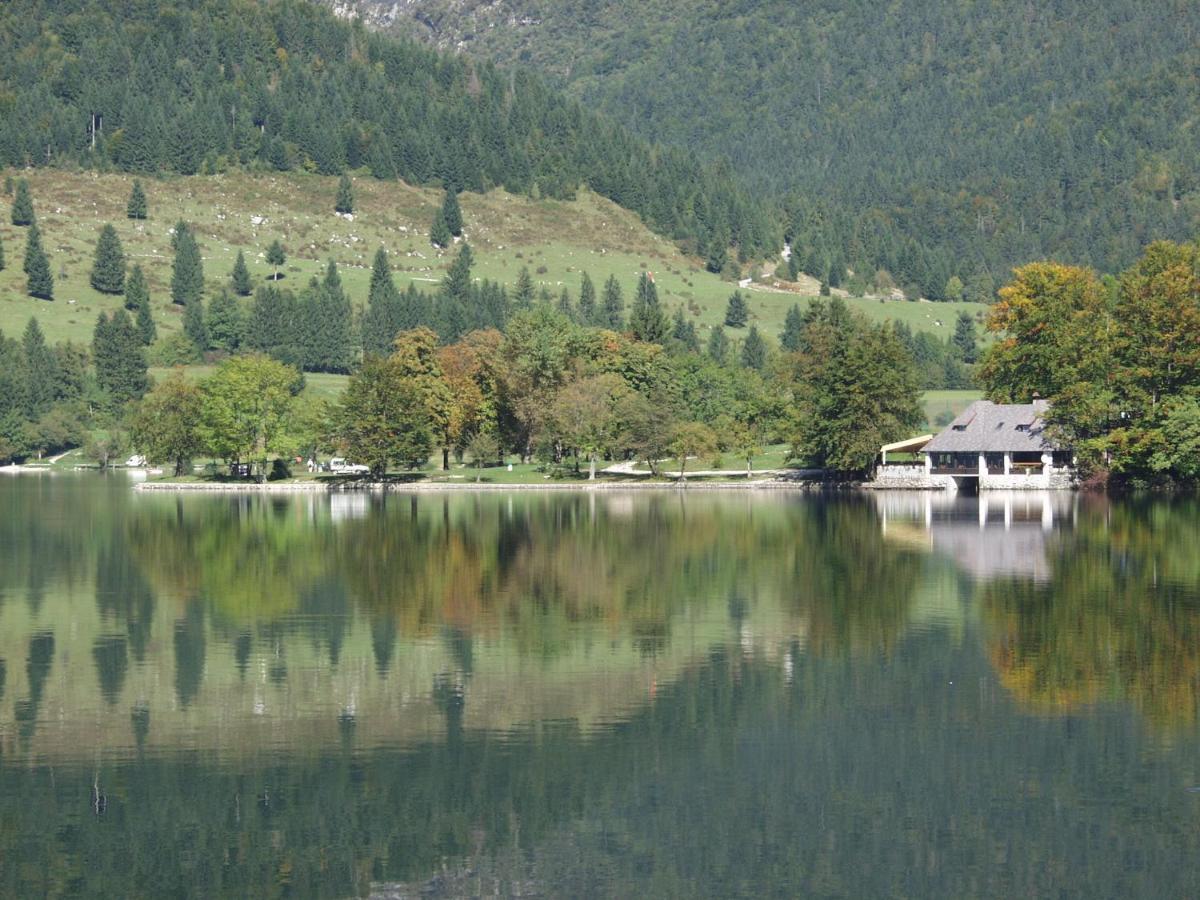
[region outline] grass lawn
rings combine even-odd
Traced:
[[[947,417],[954,417],[961,413],[972,402],[982,398],[983,394],[978,390],[931,390],[925,392],[923,396],[923,404],[925,411],[927,424],[932,432],[940,431],[943,426],[937,424],[940,415],[944,423],[948,423]]]
[[[180,218],[192,223],[201,245],[209,294],[225,283],[239,249],[244,251],[253,278],[262,284],[273,272],[264,259],[266,247],[278,237],[288,253],[280,286],[298,290],[334,258],[354,305],[365,304],[373,255],[379,246],[387,248],[399,287],[411,282],[430,289],[440,282],[454,252],[437,252],[428,242],[428,230],[442,193],[362,176],[355,178],[356,208],[352,222],[332,213],[337,179],[306,174],[243,174],[143,179],[151,217],[145,221],[129,221],[123,213],[133,179],[123,175],[41,169],[18,173],[29,180],[38,220],[56,280],[54,301],[41,301],[25,296],[22,266],[26,229],[10,226],[7,208],[0,211],[0,235],[8,264],[0,273],[0,331],[18,337],[31,316],[37,316],[49,341],[89,341],[98,314],[118,308],[122,298],[98,293],[88,284],[95,241],[102,224],[115,225],[130,263],[140,263],[146,271],[160,335],[170,335],[182,329],[182,311],[169,302],[170,230]],[[533,200],[496,190],[484,195],[461,195],[467,237],[476,253],[476,275],[513,285],[522,266],[556,297],[565,285],[576,298],[582,272],[588,272],[599,290],[611,274],[621,283],[628,309],[640,270],[652,271],[668,312],[683,306],[700,326],[702,339],[723,319],[726,301],[736,286],[705,271],[699,260],[684,256],[672,243],[648,231],[636,215],[586,191],[576,201]],[[915,328],[948,337],[958,311],[981,312],[983,306],[852,299],[849,304],[874,320],[899,318]],[[787,308],[817,292],[814,282],[792,294],[753,290],[747,294],[752,321],[771,337],[780,333]]]

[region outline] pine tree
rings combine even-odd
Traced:
[[[454,187],[447,187],[442,208],[442,212],[445,224],[451,235],[458,237],[462,235],[463,227],[463,221],[457,191]]]
[[[21,177],[16,183],[16,191],[11,208],[11,223],[15,226],[29,226],[34,224],[35,216],[27,180]]]
[[[708,271],[719,275],[725,268],[728,261],[728,255],[729,235],[727,230],[721,227],[713,236],[709,244],[706,265]]]
[[[605,284],[599,318],[601,326],[616,331],[621,331],[625,329],[624,308],[624,302],[621,288],[615,276],[610,275]]]
[[[93,334],[92,356],[98,384],[107,395],[115,408],[144,395],[148,387],[147,368],[140,335],[126,312],[122,307],[110,316],[101,313]]]
[[[209,340],[202,297],[195,297],[187,303],[184,309],[183,320],[183,332],[199,352],[203,353],[209,349]]]
[[[472,305],[472,287],[471,270],[473,263],[473,254],[469,245],[464,242],[455,260],[451,265],[442,283],[439,299],[439,335],[446,344],[456,342],[467,329]]]
[[[801,348],[801,343],[804,324],[803,317],[798,304],[793,304],[786,313],[784,330],[780,338],[780,343],[783,349],[789,352],[798,352]]]
[[[186,222],[181,221],[176,225],[172,240],[172,244],[175,251],[170,288],[172,300],[176,305],[185,305],[202,297],[204,288],[202,261],[199,248],[192,231]]]
[[[253,291],[252,280],[246,264],[243,251],[239,250],[231,275],[231,286],[235,294],[239,296],[249,296]]]
[[[340,214],[349,214],[353,213],[354,207],[354,196],[352,183],[348,175],[342,175],[339,181],[335,206],[335,211]]]
[[[741,351],[741,366],[761,372],[766,366],[766,345],[756,326],[752,325],[743,343]]]
[[[430,232],[430,241],[433,246],[444,249],[450,245],[452,238],[450,230],[446,221],[444,209],[439,209],[435,213]]]
[[[29,225],[24,262],[24,271],[27,276],[27,292],[30,296],[41,299],[52,300],[54,287],[50,265],[41,243],[40,230],[35,221]]]
[[[380,180],[389,180],[397,177],[397,171],[392,147],[386,135],[380,134],[372,138],[369,156],[369,166],[372,176]]]
[[[266,260],[273,268],[273,273],[272,280],[277,281],[280,279],[279,268],[286,263],[286,255],[284,249],[278,239],[275,239],[269,247],[266,254]]]
[[[135,314],[137,330],[144,346],[153,343],[156,337],[156,329],[151,310],[149,293],[142,268],[139,264],[135,264],[126,280],[125,287],[125,308]]]
[[[729,341],[722,326],[716,326],[710,335],[707,345],[706,351],[709,357],[718,363],[723,365],[727,363],[729,351]]]
[[[748,316],[748,309],[744,298],[740,291],[735,291],[729,298],[724,320],[725,326],[742,328],[747,324]]]
[[[208,343],[213,349],[234,352],[241,346],[243,335],[243,324],[241,310],[235,295],[223,289],[218,292],[209,305],[206,323],[207,337]]]
[[[960,312],[957,318],[955,331],[952,339],[956,354],[960,361],[966,364],[974,364],[978,358],[976,331],[974,319],[967,312]]]
[[[2,240],[0,240],[0,271],[4,270],[6,263],[5,259],[4,246]]]
[[[569,293],[568,289],[564,286],[560,294],[557,307],[559,313],[572,322],[576,321],[576,312]]]
[[[386,250],[380,246],[374,257],[366,310],[363,315],[361,327],[364,354],[384,356],[389,355],[395,336],[406,327],[401,320],[401,306],[400,297],[393,280]]]
[[[589,326],[600,324],[598,320],[598,312],[595,287],[588,273],[584,271],[582,275],[578,305],[578,312],[580,323]]]
[[[137,220],[143,220],[147,218],[147,200],[140,181],[135,179],[133,183],[126,210],[127,218]]]
[[[640,276],[630,320],[630,327],[637,339],[647,343],[663,344],[669,332],[669,324],[660,306],[655,282],[644,271]]]
[[[321,357],[322,371],[343,373],[348,372],[354,360],[353,319],[351,306],[343,288],[335,262],[331,259],[328,264],[320,295],[322,328],[322,350]]]
[[[22,337],[20,363],[17,379],[20,390],[20,406],[26,419],[35,420],[50,409],[53,402],[57,377],[53,353],[46,344],[44,334],[36,318],[30,318]]]
[[[102,227],[96,247],[90,278],[91,285],[98,291],[109,294],[122,294],[125,288],[125,271],[126,263],[120,240],[114,227],[109,223]]]
[[[693,321],[687,318],[682,307],[676,310],[673,320],[672,333],[672,339],[680,348],[689,352],[698,352],[700,348],[698,335]]]
[[[527,267],[523,266],[519,273],[513,296],[514,304],[517,309],[527,309],[531,307],[534,299],[535,291],[532,278]]]

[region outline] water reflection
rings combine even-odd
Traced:
[[[1191,502],[1112,503],[1066,494],[950,499],[927,494],[824,499],[792,495],[503,495],[256,498],[134,496],[118,481],[50,478],[0,483],[0,745],[0,860],[0,896],[365,895],[386,885],[396,894],[693,895],[1192,896],[1200,889],[1196,704],[1200,664],[1200,510]]]

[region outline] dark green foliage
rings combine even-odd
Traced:
[[[352,183],[348,175],[342,175],[338,183],[337,194],[335,202],[335,212],[342,214],[351,214],[354,210],[354,196]]]
[[[957,318],[953,338],[953,343],[959,360],[965,364],[974,364],[977,360],[978,356],[975,321],[967,312],[960,312]]]
[[[128,219],[142,220],[146,219],[148,214],[147,200],[141,184],[140,180],[135,179],[132,186],[130,195],[127,203],[126,214]]]
[[[698,334],[694,322],[686,316],[683,309],[678,308],[673,318],[672,333],[672,339],[676,346],[688,352],[699,353],[700,345]]]
[[[3,242],[4,241],[0,240],[0,272],[6,267],[5,255]]]
[[[24,271],[27,277],[27,293],[32,297],[48,300],[53,299],[54,283],[48,259],[42,247],[40,230],[35,221],[29,225],[24,258]]]
[[[527,267],[523,266],[519,273],[514,291],[513,299],[515,308],[519,310],[531,308],[535,292],[532,278]]]
[[[302,366],[304,360],[303,337],[299,325],[298,305],[295,296],[289,291],[270,286],[259,286],[255,294],[244,330],[244,344],[247,348],[264,352],[282,362],[298,367]]]
[[[801,334],[803,327],[803,318],[798,304],[794,304],[789,308],[785,318],[785,326],[780,338],[780,344],[783,350],[789,352],[797,352],[800,348]]]
[[[729,340],[722,326],[717,326],[710,334],[706,349],[707,355],[715,362],[722,365],[727,365],[730,347]]]
[[[157,330],[153,319],[148,288],[141,265],[135,264],[126,280],[125,289],[125,308],[135,315],[137,329],[143,344],[148,345],[155,341]]]
[[[114,227],[109,223],[102,227],[96,246],[93,265],[90,276],[90,284],[98,291],[109,294],[122,294],[125,289],[125,272],[126,262],[120,240]]]
[[[573,322],[577,322],[577,314],[568,289],[564,286],[561,290],[557,305],[558,312],[566,319]]]
[[[620,332],[625,329],[624,308],[624,301],[620,285],[614,276],[610,276],[605,283],[599,317],[599,324],[603,327]]]
[[[198,352],[202,353],[207,351],[210,347],[210,343],[202,298],[197,297],[191,300],[185,307],[183,313],[183,332]]]
[[[751,326],[742,344],[740,356],[741,365],[746,368],[762,372],[766,364],[766,345],[756,326]]]
[[[705,263],[707,270],[718,275],[723,272],[728,262],[728,253],[729,235],[727,230],[722,226],[716,230],[709,241],[707,257]]]
[[[433,246],[444,249],[450,245],[452,238],[450,230],[446,220],[444,209],[439,209],[435,212],[430,232],[430,241]]]
[[[209,304],[206,322],[207,340],[212,349],[230,352],[236,352],[242,344],[243,334],[243,323],[241,310],[235,295],[222,288]]]
[[[581,280],[578,307],[579,320],[583,325],[594,326],[603,324],[600,319],[600,310],[597,305],[596,290],[589,273],[583,272]],[[2,264],[2,257],[0,257],[0,264]]]
[[[6,29],[0,61],[0,82],[7,86],[5,114],[0,120],[0,165],[15,166],[56,162],[112,165],[127,172],[211,172],[220,166],[314,171],[331,176],[368,165],[374,176],[476,192],[498,185],[515,192],[566,200],[583,185],[636,212],[657,232],[692,241],[724,228],[734,246],[760,256],[778,249],[780,235],[770,208],[750,197],[725,165],[703,166],[689,151],[659,147],[588,111],[526,70],[502,71],[463,56],[441,54],[408,41],[369,32],[313,4],[291,0],[263,4],[236,0],[191,0],[187,3],[125,4],[87,0],[64,6],[14,0],[4,5]],[[79,138],[92,114],[103,117],[94,150]],[[341,197],[335,206],[344,213],[354,210],[353,198]]]
[[[47,412],[54,401],[58,375],[53,353],[46,345],[44,335],[36,318],[31,318],[24,331],[21,342],[21,352],[17,377],[21,408],[27,420],[35,420]]]
[[[384,248],[380,246],[374,258],[367,305],[361,325],[363,353],[383,356],[389,353],[396,335],[406,327],[414,327],[402,321],[401,299],[393,280],[387,254]]]
[[[92,354],[98,385],[105,394],[112,407],[117,408],[144,395],[148,387],[147,366],[142,346],[142,339],[126,311],[123,307],[110,316],[101,313],[93,333]]]
[[[266,252],[266,262],[273,267],[273,273],[272,280],[277,281],[280,279],[279,268],[285,264],[286,260],[286,254],[279,240],[275,239],[268,248]]]
[[[729,327],[744,327],[748,320],[748,309],[744,298],[740,291],[735,291],[729,298],[724,320],[724,324]]]
[[[27,180],[21,177],[16,183],[16,189],[11,208],[11,223],[15,226],[28,226],[33,224],[35,220],[34,211]]]
[[[301,300],[306,322],[306,350],[303,368],[309,371],[347,373],[354,361],[353,322],[350,302],[346,295],[335,263],[330,259],[324,277],[319,284],[314,279]]]
[[[436,330],[444,343],[455,343],[472,325],[474,314],[472,307],[472,292],[471,270],[473,263],[473,254],[468,244],[464,242],[442,283],[438,298],[438,320]]]
[[[451,235],[457,237],[462,235],[463,227],[463,220],[458,198],[458,192],[454,187],[450,187],[446,189],[442,210],[445,224]]]
[[[648,273],[644,272],[640,275],[630,319],[630,328],[638,339],[648,343],[664,343],[669,331],[669,323],[660,306],[656,285]]]
[[[239,296],[250,296],[253,291],[253,284],[245,260],[243,251],[239,250],[232,270],[230,283],[235,294]]]
[[[204,280],[201,253],[190,226],[181,220],[175,227],[172,237],[172,246],[175,252],[170,286],[172,301],[178,305],[185,305],[202,297],[204,289]]]

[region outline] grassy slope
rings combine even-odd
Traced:
[[[264,279],[271,273],[262,256],[273,238],[280,238],[289,256],[282,285],[298,290],[333,257],[355,304],[365,304],[371,260],[378,245],[387,247],[401,287],[410,279],[429,289],[442,278],[449,257],[430,248],[427,231],[441,192],[356,177],[357,210],[353,223],[332,214],[337,179],[306,175],[223,175],[145,181],[151,219],[134,223],[123,216],[131,182],[127,176],[47,170],[26,172],[56,281],[56,301],[45,303],[25,296],[22,268],[24,230],[10,226],[6,197],[0,207],[0,235],[8,264],[0,274],[0,330],[18,336],[31,315],[37,316],[50,341],[89,341],[98,312],[118,307],[121,298],[98,294],[87,282],[99,226],[109,221],[117,228],[128,256],[146,268],[160,333],[169,334],[181,328],[181,312],[169,303],[170,229],[180,217],[194,224],[199,235],[210,291],[225,281],[238,250],[243,249],[254,277]],[[523,264],[556,295],[565,284],[576,297],[581,272],[588,271],[599,288],[609,275],[617,275],[629,303],[640,269],[653,271],[668,310],[685,304],[703,330],[720,322],[732,285],[712,275],[665,240],[650,233],[634,215],[594,195],[583,193],[576,202],[536,201],[497,191],[462,197],[467,234],[477,257],[476,275],[513,284]],[[948,337],[958,310],[980,311],[982,307],[862,299],[849,302],[873,319],[900,318],[917,328]],[[787,308],[799,295],[753,292],[748,300],[753,320],[770,335],[778,335]],[[254,216],[266,217],[262,225],[251,224]]]

